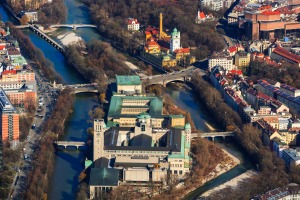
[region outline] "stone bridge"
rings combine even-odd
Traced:
[[[79,147],[83,147],[85,146],[85,142],[75,141],[56,141],[53,143],[57,146],[63,146],[64,148],[71,147],[77,147],[75,148],[79,149]]]
[[[58,24],[54,25],[51,25],[50,28],[71,28],[75,30],[75,29],[80,28],[97,28],[97,26],[92,24]]]
[[[53,46],[59,50],[59,51],[64,52],[64,47],[58,43],[50,37],[47,35],[42,31],[37,28],[33,25],[28,25],[28,27],[32,29],[35,33],[44,39]]]
[[[90,84],[78,84],[68,85],[64,85],[60,88],[62,89],[69,88],[71,88],[73,92],[71,92],[75,94],[80,93],[98,93],[99,91],[98,92],[98,87],[96,83],[92,83]]]
[[[228,131],[226,132],[215,132],[199,133],[193,133],[191,134],[191,138],[195,138],[199,137],[204,138],[212,138],[213,141],[215,137],[223,137],[225,140],[225,137],[233,137],[235,135],[235,131]]]
[[[194,72],[197,71],[204,75],[206,74],[206,72],[200,69],[193,67],[189,67],[189,68],[176,72],[169,73],[160,75],[150,76],[145,76],[140,79],[142,79],[145,86],[153,85],[156,84],[160,84],[164,86],[165,87],[168,83],[176,81],[181,81],[183,82],[190,81],[191,78]]]

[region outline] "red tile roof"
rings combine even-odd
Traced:
[[[277,15],[281,13],[277,10],[275,11],[265,11],[260,14],[264,15]]]
[[[130,18],[129,18],[127,22],[129,24],[138,24],[140,23],[136,20],[138,19]]]
[[[297,63],[300,63],[300,56],[297,55],[292,53],[285,49],[279,46],[277,46],[274,50],[273,52],[278,54],[284,57]]]
[[[176,54],[181,53],[190,53],[190,49],[188,48],[179,48],[181,49],[177,49],[173,52]]]
[[[7,71],[3,71],[2,75],[3,73],[3,75],[10,74],[17,74],[17,71],[15,70],[5,70]]]
[[[230,70],[229,73],[231,74],[242,75],[243,74],[242,70]]]
[[[232,46],[228,48],[228,51],[231,53],[233,53],[237,51],[237,47],[236,46]]]
[[[199,15],[200,20],[201,19],[205,19],[206,17],[204,13],[205,12],[200,12]]]

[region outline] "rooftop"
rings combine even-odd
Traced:
[[[120,85],[140,85],[141,83],[141,81],[139,76],[135,76],[123,75],[122,76],[116,75],[117,84]]]
[[[89,185],[94,186],[118,186],[119,171],[118,169],[108,168],[100,167],[102,168],[92,168],[90,174],[90,180]]]
[[[144,108],[148,108],[147,112],[151,117],[160,116],[162,115],[162,110],[163,102],[161,97],[145,96],[112,96],[110,103],[108,114],[108,117],[116,117],[125,116],[128,114],[122,114],[122,108],[139,108],[143,107]],[[129,105],[124,106],[123,104],[125,100],[130,101],[137,101],[142,100],[149,101],[142,106],[137,105],[133,102]]]

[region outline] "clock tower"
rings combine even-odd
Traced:
[[[176,49],[180,49],[180,33],[175,27],[171,34],[170,45],[170,50],[172,54]]]
[[[105,123],[103,119],[94,119],[94,126],[93,143],[93,161],[94,161],[104,156],[104,133],[106,129],[106,127]]]

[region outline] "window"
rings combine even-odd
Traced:
[[[182,170],[179,170],[179,174],[182,175],[183,174]]]
[[[174,174],[177,175],[178,173],[178,171],[176,170],[174,170]]]

